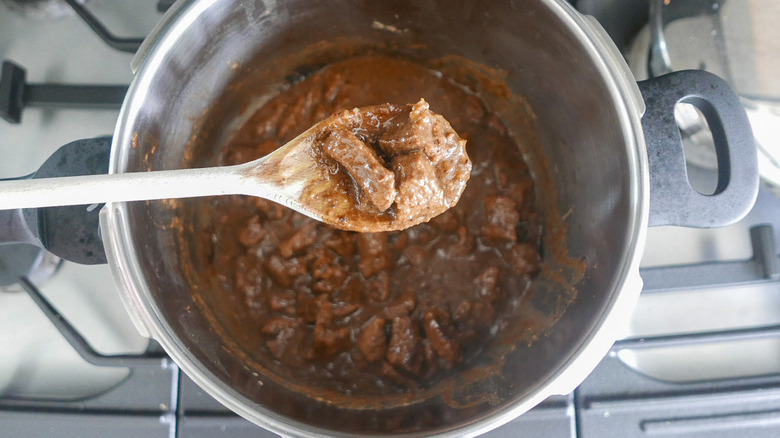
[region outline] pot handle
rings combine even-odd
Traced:
[[[725,226],[738,221],[750,211],[757,197],[759,180],[757,164],[757,153],[751,128],[744,107],[736,94],[724,80],[713,74],[698,69],[674,72],[638,83],[647,108],[641,120],[646,141],[650,173],[650,207],[649,226],[671,225],[702,228]],[[716,191],[711,195],[704,195],[693,189],[688,181],[682,139],[673,113],[676,103],[690,103],[700,110],[708,122],[714,142],[718,167],[718,181]]]
[[[0,244],[11,243],[26,243],[38,246],[63,259],[77,263],[89,265],[106,263],[106,256],[98,224],[101,205],[82,205],[29,209],[0,210]],[[107,136],[90,139],[77,140],[63,146],[48,158],[38,171],[31,175],[16,179],[43,178],[98,174],[107,173],[112,138]]]

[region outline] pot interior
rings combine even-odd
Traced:
[[[544,259],[546,275],[540,275],[532,286],[533,298],[529,305],[541,321],[532,336],[518,334],[518,343],[496,375],[461,390],[464,401],[457,407],[438,396],[416,404],[377,410],[346,409],[302,396],[260,375],[227,346],[222,332],[194,301],[190,285],[192,267],[177,232],[188,225],[181,222],[180,209],[192,201],[134,203],[123,206],[129,227],[125,232],[129,239],[122,255],[140,274],[139,301],[155,325],[156,336],[194,380],[231,408],[255,422],[278,431],[345,432],[358,433],[439,432],[463,428],[478,430],[510,408],[519,414],[540,401],[549,382],[563,373],[582,347],[593,338],[612,307],[625,278],[627,260],[632,259],[638,217],[636,197],[639,192],[635,145],[621,124],[621,113],[610,86],[565,8],[557,2],[397,1],[356,2],[352,1],[192,1],[158,44],[137,75],[118,128],[111,161],[112,172],[157,170],[190,166],[192,150],[209,146],[191,137],[208,123],[213,103],[230,90],[237,76],[250,73],[269,79],[251,91],[258,96],[275,92],[301,65],[296,65],[307,53],[310,68],[313,59],[344,58],[371,49],[422,61],[465,58],[485,67],[482,72],[506,84],[507,90],[494,91],[493,105],[509,128],[530,147],[523,152],[536,180],[538,209],[546,224]],[[479,87],[480,79],[463,85]],[[522,98],[508,100],[505,92]]]

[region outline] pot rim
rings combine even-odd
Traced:
[[[645,243],[649,212],[649,167],[640,120],[644,107],[636,82],[615,46],[592,17],[583,16],[564,0],[544,0],[545,4],[578,39],[604,80],[617,111],[629,160],[631,214],[628,234],[631,244],[621,269],[617,274],[616,293],[583,343],[564,361],[548,380],[531,391],[530,395],[517,400],[503,409],[477,419],[456,429],[441,429],[423,434],[427,436],[476,436],[503,425],[529,410],[551,395],[568,394],[585,379],[607,353],[625,326],[642,289],[639,265]],[[101,213],[100,222],[102,235],[110,267],[124,304],[141,335],[156,339],[182,370],[209,394],[234,412],[262,427],[285,436],[349,436],[332,430],[314,427],[279,415],[253,402],[220,380],[197,360],[167,322],[157,306],[145,281],[139,260],[133,248],[126,203],[108,203]],[[218,0],[180,0],[155,28],[136,59],[138,68],[120,112],[112,143],[109,173],[118,173],[127,166],[127,153],[133,134],[131,127],[142,106],[155,72],[180,35]],[[420,434],[403,434],[397,436],[420,436]]]

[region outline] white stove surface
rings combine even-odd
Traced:
[[[128,374],[128,370],[94,367],[80,358],[24,292],[0,293],[0,396],[30,397],[81,398],[101,392],[120,381]],[[27,83],[55,82],[128,85],[132,77],[129,65],[132,55],[113,50],[100,40],[78,17],[71,13],[59,18],[27,17],[11,11],[0,1],[0,59],[13,61],[27,69]],[[95,349],[104,354],[142,352],[148,342],[137,333],[123,307],[107,266],[85,266],[66,262],[51,279],[38,286],[54,305],[86,338]],[[49,155],[70,141],[112,134],[119,111],[25,108],[21,124],[15,125],[0,121],[0,178],[19,177],[36,171]],[[133,37],[146,35],[159,18],[155,1],[91,0],[87,5],[113,33],[119,36]]]
[[[80,398],[103,391],[126,377],[127,370],[99,368],[83,363],[25,293],[0,293],[0,396],[26,396],[66,398]],[[129,67],[131,55],[110,49],[79,19],[72,14],[58,19],[27,18],[10,11],[0,2],[0,59],[13,60],[27,69],[28,82],[54,82],[128,85],[132,77]],[[780,322],[780,296],[775,286],[738,290],[723,290],[703,297],[702,293],[643,295],[624,336],[686,332],[717,328],[741,327]],[[121,304],[107,266],[81,266],[66,262],[52,279],[38,286],[98,351],[106,354],[140,352],[147,342],[138,335]],[[20,125],[13,125],[0,121],[0,178],[20,176],[33,172],[57,148],[73,140],[112,134],[118,111],[26,108]],[[649,375],[663,379],[682,381],[703,378],[780,372],[780,341],[769,340],[737,345],[711,345],[681,350],[621,352],[620,357],[628,364]],[[780,231],[780,200],[767,192],[762,192],[758,205],[747,219],[734,226],[715,230],[696,230],[668,227],[649,229],[643,267],[707,261],[745,259],[752,256],[747,228],[756,223],[772,223]],[[154,1],[91,0],[87,6],[118,36],[144,36],[159,18]]]

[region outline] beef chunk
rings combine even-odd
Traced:
[[[336,318],[342,319],[358,311],[362,306],[362,305],[358,303],[338,302],[333,302],[333,313]]]
[[[299,321],[304,324],[315,324],[320,305],[320,297],[313,297],[303,292],[298,292],[296,299],[297,316]]]
[[[474,250],[476,243],[476,239],[473,234],[471,234],[466,226],[461,226],[457,229],[456,236],[456,241],[451,250],[451,254],[454,256],[467,256]]]
[[[305,249],[315,243],[316,239],[316,222],[307,222],[305,225],[298,229],[291,235],[281,242],[279,246],[280,254],[285,258],[290,258],[293,254]]]
[[[266,346],[273,357],[284,364],[292,366],[299,367],[312,357],[310,345],[306,341],[304,328],[300,327],[284,327],[274,334],[270,340],[266,341]]]
[[[384,124],[384,130],[379,138],[378,143],[379,148],[385,155],[390,157],[423,149],[428,144],[433,143],[433,122],[427,101],[422,100],[414,105],[409,113],[401,113],[393,117]]]
[[[315,293],[322,294],[331,294],[341,288],[346,280],[348,275],[345,267],[342,263],[338,263],[336,255],[328,249],[320,247],[310,253],[309,271],[316,282],[312,285],[312,289]]]
[[[260,243],[267,233],[260,223],[259,216],[255,215],[247,221],[246,225],[241,230],[239,234],[239,240],[245,247],[252,247]]]
[[[296,311],[296,296],[295,292],[288,290],[281,291],[272,291],[269,298],[269,306],[272,311],[280,312],[286,315],[295,315]]]
[[[298,327],[298,323],[294,320],[281,316],[275,316],[268,319],[263,325],[261,330],[263,334],[272,335],[276,335],[283,330]]]
[[[315,324],[313,343],[314,351],[323,359],[327,359],[347,349],[352,345],[351,340],[351,330],[347,327],[333,327],[334,318],[333,305],[323,296],[318,298],[319,306]]]
[[[346,327],[325,328],[318,325],[314,331],[314,351],[322,359],[328,359],[339,353],[344,351],[350,348],[352,344],[350,338],[350,329]]]
[[[392,323],[391,336],[387,352],[387,359],[390,364],[394,365],[414,374],[419,374],[422,362],[421,340],[418,329],[414,322],[408,317],[404,316],[395,318]]]
[[[369,282],[369,290],[370,298],[374,301],[384,301],[389,298],[391,291],[390,277],[386,270],[376,274],[376,277]]]
[[[489,303],[478,301],[473,303],[471,315],[474,326],[474,328],[484,330],[490,328],[493,324],[495,320],[495,308]]]
[[[487,329],[493,324],[495,315],[495,310],[491,304],[483,301],[468,301],[464,300],[458,304],[452,315],[452,320],[460,330],[461,326],[465,330],[483,330]]]
[[[438,356],[434,348],[430,339],[423,339],[423,351],[424,361],[426,365],[425,376],[423,377],[429,378],[437,373],[439,369]]]
[[[339,231],[325,241],[325,246],[329,248],[342,257],[347,258],[351,257],[355,251],[355,246],[353,238],[347,232]]]
[[[304,275],[306,272],[306,266],[300,259],[296,258],[285,260],[275,255],[269,257],[265,264],[265,267],[267,271],[276,282],[283,286],[288,287],[292,285],[296,277]]]
[[[428,258],[430,254],[423,245],[408,245],[402,253],[408,261],[412,266],[422,266],[425,262],[426,258]]]
[[[501,196],[488,196],[485,200],[486,216],[481,228],[482,237],[488,242],[503,241],[508,241],[513,242],[517,241],[517,236],[516,227],[520,219],[520,215],[516,208],[517,206],[515,202],[509,198]]]
[[[324,153],[339,163],[352,177],[360,191],[378,211],[388,210],[396,198],[395,181],[395,175],[384,166],[384,162],[373,149],[362,141],[348,129],[342,128],[332,130],[324,141],[323,148]]]
[[[321,247],[310,251],[309,256],[310,261],[309,264],[311,274],[314,279],[328,279],[337,276],[341,276],[345,275],[343,267],[339,264],[336,263],[336,255],[331,251]]]
[[[491,302],[499,298],[501,292],[498,286],[499,269],[496,267],[487,267],[475,280],[478,296],[490,303]]]
[[[391,261],[391,255],[388,251],[388,236],[384,233],[361,233],[356,236],[358,249],[360,260],[359,268],[364,278],[368,278],[390,267]]]
[[[346,279],[346,275],[342,269],[335,270],[336,274],[326,279],[319,280],[312,284],[312,291],[318,294],[324,294],[331,295],[337,292],[343,285]]]
[[[278,360],[282,360],[289,345],[294,344],[297,331],[293,328],[288,327],[280,329],[275,335],[274,338],[266,343],[267,346],[272,355]]]
[[[400,155],[392,159],[392,167],[399,181],[398,186],[398,193],[396,197],[396,216],[399,221],[415,222],[418,216],[433,216],[447,206],[444,197],[444,192],[441,188],[436,176],[436,172],[432,164],[425,154],[420,151],[415,151],[404,155]]]
[[[376,317],[368,322],[363,328],[358,337],[358,346],[361,352],[366,359],[371,362],[376,361],[383,358],[387,351],[387,338],[385,332],[386,319],[380,317]]]
[[[417,298],[415,294],[406,290],[396,299],[384,308],[384,314],[388,319],[393,320],[398,317],[410,315],[417,304]]]
[[[439,357],[448,361],[450,365],[453,364],[459,360],[459,345],[456,339],[454,330],[450,324],[450,318],[448,313],[442,309],[438,308],[434,308],[425,313],[423,320],[423,326],[426,336],[431,342],[433,348]]]
[[[261,277],[260,268],[256,263],[255,259],[246,255],[242,255],[236,258],[235,267],[236,267],[235,276],[235,281],[236,289],[242,293],[246,299],[253,302],[255,297],[259,296],[262,290],[261,283]],[[251,302],[247,300],[247,305]]]
[[[533,275],[540,269],[541,257],[539,253],[533,245],[524,243],[520,243],[511,247],[509,250],[503,252],[504,257],[516,273],[522,275]]]
[[[464,300],[457,305],[452,313],[452,320],[457,323],[460,322],[468,322],[468,318],[470,317],[473,307],[473,303],[470,301]]]

